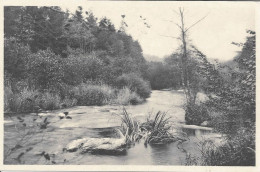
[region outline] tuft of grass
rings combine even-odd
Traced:
[[[139,122],[130,116],[130,114],[125,110],[127,109],[123,108],[123,113],[120,115],[122,123],[121,126],[121,128],[126,138],[126,142],[128,145],[133,144],[138,141],[142,138],[141,132],[139,124]]]
[[[61,104],[61,108],[64,107],[72,107],[77,105],[77,99],[73,98],[71,99],[67,97],[66,97],[62,100]]]
[[[59,95],[54,94],[47,92],[42,93],[38,100],[37,101],[38,107],[39,105],[42,109],[47,110],[52,110],[59,109],[60,107],[61,101],[61,97],[60,99]]]
[[[130,73],[128,74],[124,74],[120,76],[116,79],[116,85],[117,87],[122,89],[124,87],[128,87],[131,91],[135,92],[142,98],[148,98],[150,96],[151,92],[151,90],[149,82],[142,79],[142,77],[134,73]]]
[[[70,107],[76,105],[77,101],[77,100],[72,98],[72,99],[66,97],[65,99],[61,99],[59,95],[54,93],[46,92],[40,92],[36,90],[31,90],[27,88],[24,88],[21,92],[17,93],[15,93],[9,88],[11,87],[5,87],[4,90],[4,108],[5,112],[9,112],[26,113],[33,112],[35,111],[35,107],[38,106],[42,109],[45,110],[52,110],[62,108],[61,104],[66,104],[66,107]]]
[[[12,107],[16,107],[18,106],[14,104],[17,104],[13,101],[15,100],[13,90],[12,92],[11,87],[9,87],[5,86],[4,89],[4,110],[5,112],[9,111],[13,111],[11,110],[15,108]]]
[[[149,118],[152,116],[150,116],[148,117],[146,122],[141,125],[142,129],[146,130],[149,133],[145,140],[145,144],[165,144],[177,141],[181,139],[182,140],[183,140],[182,138],[170,132],[172,125],[170,121],[170,117],[167,118],[165,112],[161,112],[159,110],[156,114],[154,119]]]
[[[28,88],[24,88],[20,93],[13,93],[11,89],[9,87],[5,87],[5,95],[4,97],[5,111],[18,112],[29,112],[33,111],[34,105],[35,104],[34,101],[37,97],[39,94],[39,92],[34,90],[29,90]]]
[[[165,144],[177,141],[181,141],[182,142],[187,140],[178,133],[173,133],[169,130],[173,127],[169,120],[171,118],[166,118],[166,113],[161,113],[160,111],[156,114],[154,119],[150,119],[150,115],[147,119],[147,121],[141,124],[136,120],[127,112],[125,108],[123,108],[123,112],[122,115],[120,115],[122,123],[121,125],[121,129],[125,135],[127,144],[135,144],[133,143],[140,141],[138,140],[144,139],[145,141],[144,145],[151,144]]]
[[[135,105],[143,102],[143,99],[134,92],[131,91],[128,87],[124,87],[124,88],[119,90],[117,94],[115,99],[114,100],[113,99],[114,103],[121,105],[127,105],[131,104]]]
[[[91,105],[101,105],[108,104],[113,97],[114,97],[115,93],[114,94],[114,89],[107,85],[92,85],[82,84],[78,86],[77,86],[72,89],[72,96],[76,98],[77,100],[77,104],[80,105],[86,105],[84,106]]]

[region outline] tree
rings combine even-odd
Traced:
[[[191,81],[190,81],[192,77],[188,75],[188,66],[190,62],[190,59],[188,59],[187,40],[187,32],[193,27],[205,18],[207,16],[205,16],[190,26],[188,27],[185,26],[184,19],[184,8],[179,8],[179,13],[176,12],[180,17],[181,24],[175,24],[180,28],[181,34],[180,39],[182,43],[182,55],[181,59],[182,65],[182,82],[185,94],[187,99],[187,103],[190,104],[194,104],[196,99],[197,92],[197,88],[194,84],[192,85]]]

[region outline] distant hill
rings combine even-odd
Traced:
[[[163,60],[163,58],[160,58],[156,56],[152,55],[144,54],[144,57],[146,60],[147,61],[162,62]]]

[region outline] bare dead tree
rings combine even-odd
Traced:
[[[193,93],[190,83],[188,73],[188,62],[187,43],[187,32],[196,25],[208,16],[208,14],[198,20],[194,23],[187,27],[186,28],[185,21],[185,17],[184,8],[182,8],[180,7],[178,12],[174,10],[173,10],[180,18],[180,24],[173,22],[175,21],[169,20],[164,20],[173,23],[180,29],[181,33],[180,37],[166,36],[169,37],[181,40],[182,44],[182,54],[181,58],[182,68],[182,84],[186,98],[189,103],[195,103],[196,97],[196,93]],[[162,36],[164,36],[163,34]]]

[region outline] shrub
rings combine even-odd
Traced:
[[[85,83],[89,80],[95,80],[100,79],[103,74],[103,62],[94,55],[82,55],[78,56],[70,55],[69,57],[63,60],[64,72],[63,82],[67,84],[76,86],[83,82]]]
[[[193,104],[189,103],[185,108],[185,118],[186,124],[191,125],[200,125],[202,122],[210,120],[210,117],[207,108],[204,104],[196,105],[198,104]]]
[[[51,87],[55,87],[61,83],[64,74],[63,69],[62,62],[60,57],[56,55],[48,49],[46,50],[41,50],[36,53],[30,55],[28,59],[27,65],[27,69],[29,74],[29,79],[33,81],[36,88],[45,89],[50,89]]]
[[[131,74],[124,74],[120,76],[116,79],[116,86],[119,88],[128,87],[132,92],[136,92],[141,98],[148,98],[150,96],[151,90],[150,86],[148,82],[143,80],[142,78],[137,75],[133,73],[129,73]]]
[[[18,108],[19,106],[20,108],[20,99],[17,97],[15,95],[11,89],[11,87],[9,87],[5,86],[4,89],[4,111],[7,112],[12,111],[16,112]]]
[[[208,140],[201,142],[200,145],[201,157],[193,157],[188,154],[186,156],[186,165],[195,165],[218,166],[254,166],[255,164],[255,129],[254,127],[250,127],[248,128],[240,128],[232,137],[228,139],[223,143],[218,145],[212,141]]]
[[[135,105],[140,103],[143,102],[143,99],[134,92],[131,91],[128,87],[124,87],[124,88],[119,90],[116,97],[113,101],[114,103],[122,105],[127,105],[131,104]]]
[[[38,106],[42,109],[45,110],[52,110],[62,108],[62,104],[63,104],[67,107],[75,106],[77,104],[77,100],[76,99],[65,97],[67,98],[61,99],[58,94],[47,92],[42,92],[42,93],[36,90],[30,90],[27,88],[23,89],[20,93],[13,93],[13,92],[10,87],[5,86],[7,87],[4,88],[5,93],[4,94],[4,108],[5,112],[33,112],[35,111],[35,107]]]
[[[65,107],[64,108],[68,107],[72,107],[77,105],[77,99],[76,98],[72,98],[72,99],[66,97],[66,98],[62,100],[61,107]]]
[[[61,97],[60,99],[59,95],[47,92],[43,92],[45,93],[42,93],[40,97],[37,99],[37,103],[42,109],[46,110],[50,110],[59,109],[61,102]]]
[[[9,38],[5,38],[4,41],[4,69],[5,73],[7,73],[14,79],[24,79],[27,75],[26,67],[25,67],[27,63],[27,57],[31,54],[30,47],[25,45],[24,44],[19,42],[18,39],[14,38],[15,37],[11,37]]]
[[[39,94],[39,92],[34,90],[30,90],[26,88],[25,88],[19,93],[13,93],[10,87],[5,87],[5,95],[4,97],[5,111],[18,112],[32,112],[35,105],[35,100]]]
[[[13,97],[13,93],[10,87],[6,87],[5,85],[4,90],[4,111],[7,112],[5,111],[10,111],[10,101]]]
[[[82,84],[78,86],[77,86],[72,89],[72,96],[76,98],[78,102],[76,103],[79,105],[100,105],[107,104],[114,96],[114,90],[110,87],[106,85],[90,85]]]
[[[180,73],[180,69],[177,67],[177,63],[175,60],[174,65],[168,64],[166,61],[165,63],[159,62],[152,62],[148,63],[148,68],[147,77],[151,85],[151,88],[157,90],[168,88],[174,88],[176,89],[180,87],[181,77]]]

